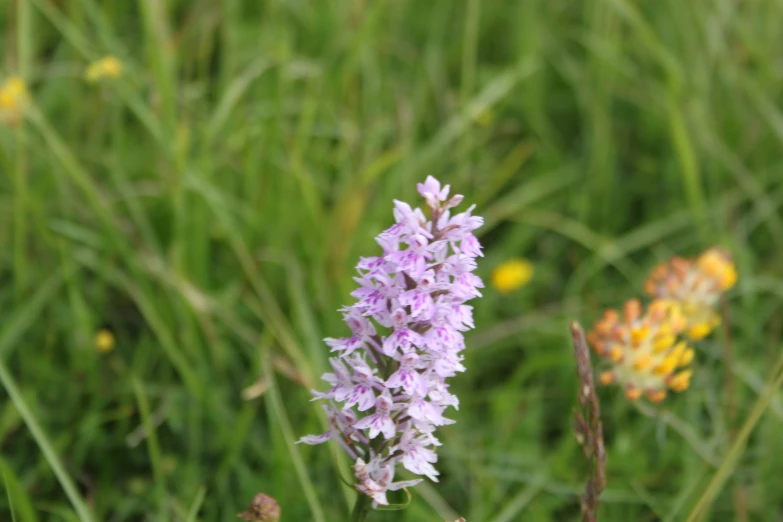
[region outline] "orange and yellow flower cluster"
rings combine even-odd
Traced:
[[[675,257],[669,263],[661,264],[654,269],[645,284],[645,291],[652,297],[679,303],[688,321],[685,333],[692,340],[696,341],[705,337],[720,324],[720,318],[716,310],[716,306],[722,293],[734,286],[738,277],[733,262],[726,252],[717,248],[712,248],[694,260]]]
[[[676,258],[655,268],[645,285],[646,292],[654,298],[644,310],[638,298],[627,301],[621,314],[615,310],[607,310],[588,335],[588,340],[598,354],[612,362],[612,367],[600,375],[599,380],[603,385],[616,383],[622,386],[628,399],[635,400],[644,395],[653,402],[661,402],[669,391],[681,392],[689,387],[693,370],[688,367],[696,355],[687,342],[702,339],[721,323],[716,308],[720,295],[735,284],[737,277],[736,270],[730,256],[720,249],[711,248],[695,259]]]

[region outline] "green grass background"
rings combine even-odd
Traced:
[[[639,293],[647,270],[674,254],[692,255],[716,243],[731,250],[741,278],[727,300],[728,327],[699,345],[693,387],[654,408],[629,405],[617,388],[601,389],[609,467],[601,521],[783,521],[783,404],[780,393],[783,280],[783,110],[783,5],[776,1],[588,0],[374,0],[137,0],[14,0],[0,3],[3,75],[22,74],[33,99],[23,126],[0,128],[0,398],[0,519],[18,521],[233,520],[259,490],[278,498],[286,521],[345,521],[354,494],[334,477],[348,465],[334,448],[292,446],[296,437],[323,430],[321,410],[308,399],[328,359],[322,338],[346,333],[336,308],[349,302],[354,262],[378,251],[372,237],[391,223],[391,199],[414,200],[416,182],[434,174],[478,205],[486,254],[478,269],[482,278],[506,258],[523,255],[537,267],[532,284],[506,297],[489,288],[476,304],[476,330],[468,336],[467,371],[453,380],[461,405],[455,425],[441,429],[440,483],[415,487],[408,510],[373,514],[375,521],[440,521],[465,516],[469,522],[576,520],[587,468],[569,425],[577,387],[568,333],[569,319],[589,325],[603,310]],[[88,86],[82,76],[86,64],[110,53],[126,66],[123,78]],[[113,329],[118,345],[106,356],[95,351],[92,337],[101,326]],[[246,401],[241,391],[254,383],[264,394]]]

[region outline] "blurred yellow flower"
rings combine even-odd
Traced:
[[[28,99],[28,92],[25,82],[19,77],[8,77],[5,82],[0,87],[0,123],[15,125],[21,118],[22,112]]]
[[[668,263],[661,264],[654,269],[645,284],[645,290],[651,296],[679,303],[687,320],[686,333],[691,340],[699,340],[705,337],[721,323],[716,307],[722,293],[734,286],[737,280],[736,268],[729,254],[714,246],[695,259],[674,258]]]
[[[495,268],[491,275],[491,281],[494,288],[499,292],[505,294],[515,291],[529,282],[532,278],[534,272],[533,265],[527,260],[520,258],[514,258],[506,261]]]
[[[113,334],[110,330],[106,329],[100,329],[96,334],[94,340],[95,346],[98,352],[103,353],[107,353],[112,350],[115,344],[115,338]]]
[[[123,67],[120,61],[115,56],[109,55],[92,63],[86,68],[85,75],[85,79],[89,82],[93,83],[108,78],[115,78],[121,75]]]
[[[689,387],[692,369],[684,369],[694,358],[694,350],[683,341],[678,341],[677,336],[685,327],[686,321],[679,306],[669,301],[655,300],[648,307],[646,312],[642,314],[641,304],[636,298],[626,302],[622,316],[615,310],[608,310],[588,335],[588,340],[598,354],[610,360],[613,368],[599,375],[599,382],[604,385],[617,383],[623,387],[628,400],[637,400],[643,393],[652,401],[657,403],[664,399],[669,389],[678,392],[684,391]]]

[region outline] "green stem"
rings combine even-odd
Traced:
[[[14,246],[13,250],[14,282],[15,297],[19,303],[27,286],[27,262],[26,258],[27,242],[28,197],[27,160],[28,155],[25,137],[24,107],[19,107],[21,115],[15,135],[16,159],[14,173]],[[32,51],[31,7],[27,1],[17,2],[17,69],[18,75],[26,84],[29,89]]]
[[[365,522],[369,514],[371,507],[371,498],[363,493],[359,493],[352,514],[351,518],[351,522]]]

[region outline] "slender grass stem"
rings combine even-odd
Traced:
[[[25,122],[23,117],[19,122],[15,133],[16,151],[14,170],[14,243],[13,251],[14,281],[15,296],[17,300],[21,299],[27,283],[27,274],[28,264],[26,260],[27,241],[28,191],[27,171],[28,167],[25,133]],[[18,74],[25,82],[29,81],[32,57],[31,6],[26,0],[17,0],[17,48]]]
[[[16,132],[16,158],[14,172],[14,242],[13,251],[14,273],[14,288],[16,300],[22,299],[27,280],[27,266],[25,253],[27,242],[27,214],[26,210],[27,204],[26,155],[23,145],[24,140],[22,136],[24,130],[20,127]]]
[[[737,435],[737,427],[736,423],[737,415],[736,387],[734,376],[734,360],[731,325],[728,304],[725,297],[721,300],[722,321],[724,334],[723,345],[724,384],[724,399],[728,425],[729,441],[733,442]],[[739,480],[735,478],[733,486],[733,497],[736,515],[738,522],[747,522],[748,518],[745,489]]]

